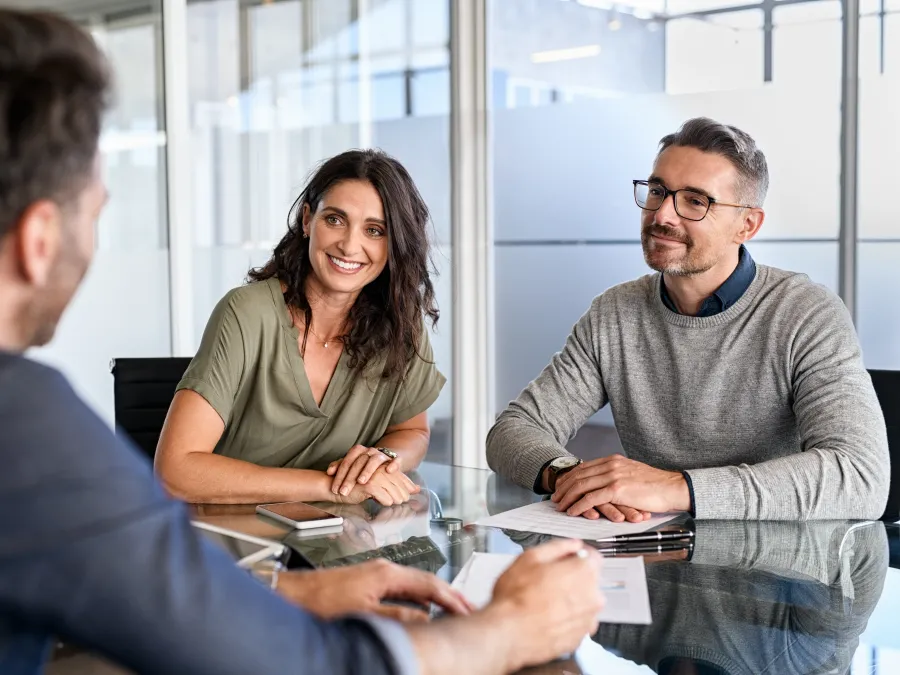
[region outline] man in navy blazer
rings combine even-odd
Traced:
[[[89,266],[94,247],[94,224],[108,197],[101,177],[98,140],[109,93],[107,63],[89,36],[73,24],[54,15],[0,10],[0,667],[4,675],[31,675],[41,670],[55,636],[99,652],[136,672],[228,674],[265,673],[501,673],[550,659],[575,647],[594,626],[599,604],[596,561],[579,542],[562,542],[526,553],[497,584],[492,604],[476,613],[444,583],[431,575],[381,562],[344,569],[279,575],[278,595],[235,566],[227,554],[196,534],[183,504],[168,497],[154,479],[149,465],[130,444],[115,437],[78,397],[60,373],[22,357],[26,348],[46,343]],[[439,604],[462,617],[406,625],[377,614],[409,619],[409,610],[385,609],[380,600],[392,597]],[[135,288],[133,302],[139,302],[140,278],[120,280]]]

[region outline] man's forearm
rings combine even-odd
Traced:
[[[804,452],[752,465],[747,465],[690,470],[695,496],[696,519],[796,520],[853,519],[876,519],[881,517],[887,497],[887,476],[871,471],[864,475],[854,463],[858,460],[847,453],[831,450],[812,449]]]
[[[166,489],[174,496],[187,502],[200,503],[242,504],[290,501],[331,501],[333,496],[330,490],[331,480],[324,472],[299,469],[264,467],[240,460],[210,453],[190,453],[175,463],[171,463],[159,472]]]
[[[489,433],[487,441],[487,459],[491,469],[524,488],[532,490],[542,469],[547,462],[570,453],[547,432],[539,428],[528,419],[509,409],[502,414]],[[548,486],[541,477],[542,485],[547,490]]]

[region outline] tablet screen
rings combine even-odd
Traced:
[[[256,541],[242,537],[239,533],[232,533],[216,528],[212,530],[210,525],[193,523],[205,538],[224,550],[233,558],[236,563],[242,566],[281,555],[285,549],[282,545],[261,540]]]

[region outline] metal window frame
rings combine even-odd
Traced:
[[[450,0],[451,150],[453,313],[453,460],[456,465],[486,469],[485,439],[491,423],[493,408],[493,241],[491,210],[491,188],[488,37],[488,0]]]
[[[485,467],[484,441],[494,415],[493,234],[490,113],[489,0],[449,0],[451,35],[451,151],[453,315],[453,462],[464,466]],[[162,18],[166,147],[166,183],[169,247],[171,350],[173,355],[192,355],[194,347],[193,248],[189,102],[187,75],[187,0],[162,0]],[[840,221],[839,248],[839,293],[856,320],[857,229],[859,0],[843,0]]]
[[[169,282],[171,350],[173,356],[192,356],[194,351],[193,234],[192,223],[193,203],[191,167],[191,136],[189,118],[189,96],[187,76],[187,0],[162,0],[163,70],[166,141],[166,177],[169,254]]]
[[[854,323],[858,322],[857,291],[858,218],[857,199],[858,194],[859,76],[859,51],[860,5],[859,0],[843,0],[842,35],[841,113],[840,162],[840,192],[839,257],[839,294],[846,306]]]

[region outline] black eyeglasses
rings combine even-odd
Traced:
[[[693,221],[700,221],[706,217],[712,204],[737,208],[755,208],[748,205],[722,202],[705,194],[687,189],[671,190],[660,184],[642,180],[633,180],[635,203],[642,209],[653,211],[659,210],[668,196],[672,195],[676,213],[681,217]]]

